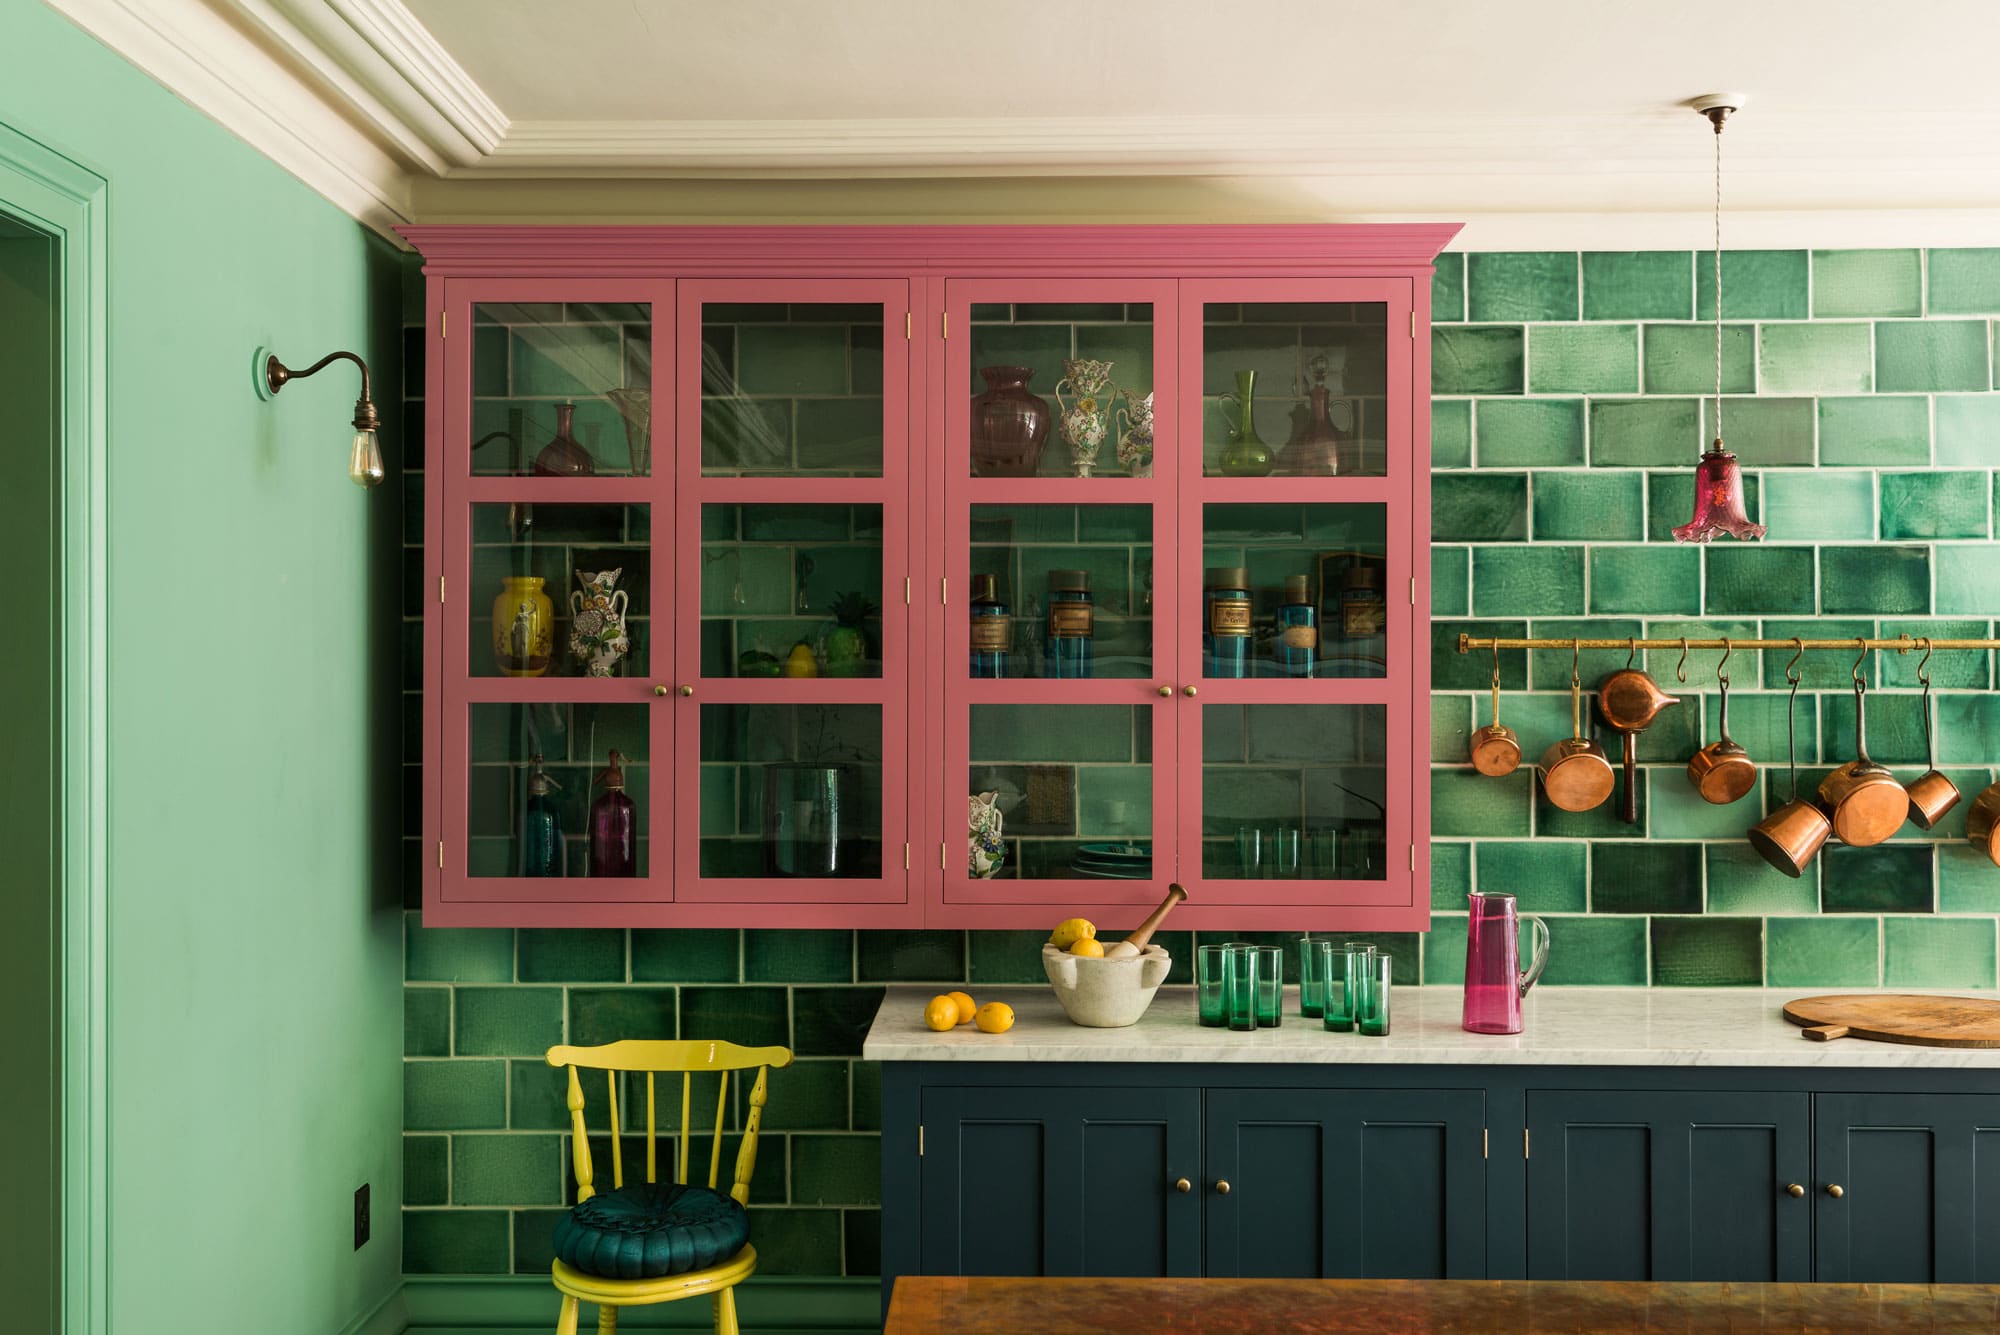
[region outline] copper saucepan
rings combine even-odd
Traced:
[[[1514,731],[1500,723],[1500,669],[1497,642],[1493,649],[1492,696],[1492,720],[1474,733],[1470,743],[1470,760],[1479,773],[1494,777],[1502,777],[1515,771],[1520,762],[1522,753],[1518,737]]]
[[[1819,784],[1818,797],[1842,843],[1855,847],[1871,846],[1887,840],[1901,827],[1909,813],[1909,795],[1886,768],[1871,760],[1865,750],[1865,684],[1858,659],[1853,671],[1856,708],[1856,758],[1836,768]]]
[[[1906,786],[1909,803],[1909,819],[1925,830],[1931,829],[1960,802],[1962,795],[1950,779],[1937,769],[1931,713],[1931,681],[1927,667],[1933,650],[1929,637],[1923,637],[1922,642],[1925,652],[1917,673],[1923,692],[1924,725],[1926,742],[1927,772]]]
[[[1578,812],[1590,810],[1602,804],[1610,795],[1615,783],[1612,767],[1601,746],[1594,739],[1585,738],[1581,723],[1581,683],[1574,652],[1571,684],[1573,736],[1553,743],[1545,752],[1537,768],[1544,790],[1552,804],[1565,811]]]
[[[1795,703],[1801,679],[1796,667],[1804,652],[1803,641],[1798,639],[1799,651],[1785,672],[1792,691],[1788,700],[1788,754],[1791,772],[1791,800],[1746,832],[1751,846],[1772,866],[1791,878],[1799,878],[1832,834],[1832,826],[1825,813],[1814,803],[1799,798],[1796,752]]]
[[[1621,820],[1630,825],[1637,822],[1636,793],[1636,736],[1651,724],[1664,709],[1680,703],[1678,698],[1667,695],[1645,672],[1632,667],[1628,657],[1628,665],[1607,678],[1598,689],[1598,710],[1607,725],[1621,734],[1624,784],[1620,813]]]
[[[1689,761],[1687,770],[1690,781],[1705,801],[1718,806],[1737,802],[1756,785],[1757,769],[1746,750],[1730,737],[1728,721],[1729,677],[1725,669],[1732,650],[1725,637],[1723,657],[1718,666],[1720,732],[1719,739],[1705,746]]]
[[[2000,783],[1994,783],[1982,791],[1969,809],[1967,819],[1968,841],[1995,864],[2000,866],[2000,837],[1996,837],[1996,829],[2000,829]]]

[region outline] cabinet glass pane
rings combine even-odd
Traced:
[[[882,506],[874,505],[710,504],[702,505],[701,632],[702,674],[711,677],[881,677],[881,608],[883,597]]]
[[[704,476],[880,477],[883,469],[883,311],[879,305],[815,303],[705,304],[702,313],[701,467]]]
[[[469,662],[472,675],[526,677],[646,676],[651,662],[651,507],[632,504],[483,503],[472,506],[471,596]]]
[[[971,476],[1113,477],[1150,475],[1152,463],[1153,311],[1150,303],[1004,303],[972,305],[968,343],[974,393],[971,414]]]
[[[618,750],[637,845],[628,875],[647,875],[650,850],[649,705],[565,704],[471,704],[470,708],[467,868],[472,876],[548,875],[573,878],[604,874],[605,856],[599,856],[593,872],[593,828],[602,829],[596,853],[615,857],[620,853],[616,793],[603,782],[610,750]],[[537,794],[537,756],[548,791]]]
[[[483,303],[473,306],[471,472],[476,475],[527,476],[647,475],[650,471],[651,307],[645,303]]]
[[[1297,303],[1209,303],[1204,306],[1202,385],[1203,470],[1208,476],[1384,476],[1387,470],[1387,306],[1382,303],[1301,302]],[[1246,409],[1253,429],[1242,430]]]
[[[1205,677],[1381,677],[1387,674],[1386,506],[1376,503],[1204,505],[1204,573],[1200,613],[1192,622],[1201,634]]]
[[[1002,879],[1146,879],[1152,875],[1152,708],[1120,705],[1037,705],[972,705],[969,711],[969,794],[993,793],[1003,820],[1004,859],[995,875]]]
[[[1231,879],[1386,879],[1386,707],[1378,705],[1209,704],[1202,708],[1202,864],[1206,876]]]
[[[882,870],[882,708],[872,704],[788,705],[758,704],[707,704],[700,708],[700,875],[713,878],[816,877],[879,878]]]
[[[1142,505],[974,505],[970,515],[971,654],[965,670],[975,677],[1034,678],[1145,678],[1152,674],[1152,509]]]

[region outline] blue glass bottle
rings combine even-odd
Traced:
[[[1222,567],[1205,570],[1205,608],[1203,643],[1206,676],[1212,678],[1247,678],[1250,674],[1252,639],[1252,603],[1246,567]]]
[[[1094,620],[1094,600],[1089,588],[1089,572],[1084,570],[1052,570],[1049,575],[1050,600],[1047,612],[1044,643],[1044,676],[1048,678],[1087,678],[1092,676]]]
[[[1284,598],[1275,615],[1277,631],[1276,656],[1281,675],[1297,678],[1312,678],[1315,674],[1319,638],[1317,609],[1312,605],[1308,589],[1308,575],[1286,576]]]
[[[997,588],[997,577],[991,574],[975,574],[971,578],[972,591],[969,637],[969,664],[971,677],[1001,679],[1008,675],[1011,645],[1012,625],[1009,605],[1000,600]]]
[[[557,805],[550,792],[561,787],[543,770],[543,757],[537,753],[531,759],[532,768],[528,783],[528,798],[522,813],[520,835],[520,875],[527,877],[560,877],[564,875],[564,848]]]

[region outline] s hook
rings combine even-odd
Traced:
[[[1726,671],[1726,666],[1733,653],[1733,647],[1728,637],[1723,637],[1721,641],[1723,648],[1723,655],[1717,666],[1717,676],[1719,684],[1725,688],[1730,684],[1730,679]]]
[[[1857,688],[1865,690],[1866,684],[1861,668],[1867,657],[1868,651],[1865,637],[1857,637],[1858,656],[1851,668],[1851,676]]]
[[[1794,637],[1794,641],[1797,651],[1794,657],[1787,665],[1785,671],[1786,681],[1790,683],[1795,693],[1798,686],[1802,680],[1802,676],[1798,671],[1798,666],[1806,652],[1802,637]]]
[[[1925,650],[1917,670],[1917,680],[1921,686],[1928,688],[1931,683],[1928,671],[1928,665],[1934,650],[1931,638],[1927,636],[1921,638],[1920,642]]]
[[[1676,667],[1676,678],[1679,683],[1685,684],[1687,680],[1686,666],[1690,650],[1688,638],[1682,637],[1680,642],[1682,652]]]

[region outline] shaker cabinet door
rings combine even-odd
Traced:
[[[1206,1095],[1202,1191],[1206,1216],[1204,1273],[1211,1276],[1306,1278],[1485,1278],[1484,1094],[1476,1090],[1272,1090],[1211,1090]]]
[[[1886,1095],[1821,1095],[1814,1098],[1815,1279],[1824,1282],[1948,1283],[2000,1283],[2000,1096],[1890,1094]]]
[[[1542,1091],[1528,1095],[1528,1279],[1796,1282],[1808,1278],[1810,1213],[1805,1200],[1788,1193],[1787,1186],[1808,1184],[1807,1094]]]
[[[922,1215],[921,1272],[933,1275],[1191,1276],[1198,1273],[1202,1199],[1197,1190],[1199,1093],[1184,1089],[1063,1089],[933,1088],[923,1091]]]

